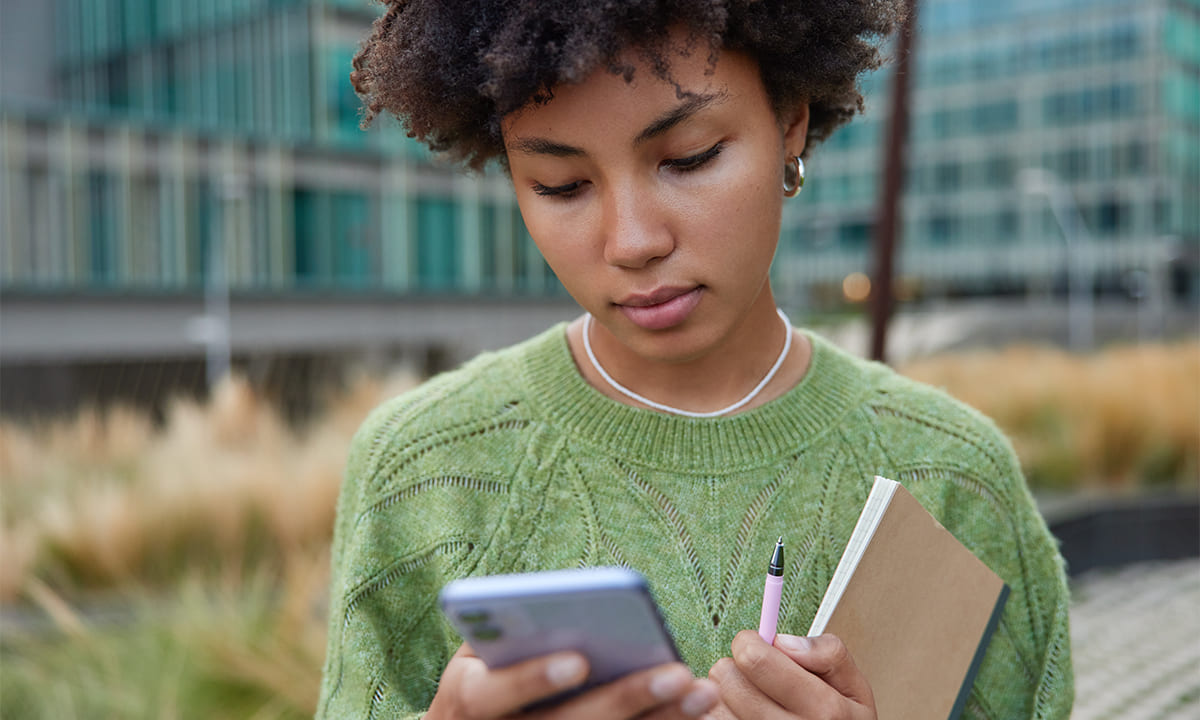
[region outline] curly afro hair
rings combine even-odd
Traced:
[[[410,136],[478,171],[492,158],[506,164],[500,119],[528,104],[547,101],[556,85],[581,81],[598,67],[632,78],[633,69],[618,62],[623,51],[632,47],[657,76],[669,82],[672,53],[706,51],[712,63],[722,48],[741,50],[757,60],[765,87],[777,112],[804,100],[809,103],[808,144],[818,143],[864,107],[857,85],[858,75],[881,64],[877,41],[891,33],[903,18],[903,3],[898,0],[534,0],[378,0],[386,6],[354,59],[351,80],[364,102],[364,128],[381,112],[391,112],[402,122]],[[671,46],[672,28],[687,29],[684,46]]]

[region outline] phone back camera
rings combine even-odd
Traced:
[[[472,625],[487,622],[490,618],[490,614],[485,610],[480,609],[478,610],[465,610],[459,613],[459,618],[462,622]]]
[[[491,642],[499,639],[502,635],[502,631],[499,627],[481,624],[471,628],[471,634],[474,639],[481,642]]]

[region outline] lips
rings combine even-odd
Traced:
[[[703,286],[671,287],[659,288],[647,294],[630,295],[617,304],[618,309],[635,325],[648,330],[660,330],[670,328],[683,322],[697,306],[703,293]]]

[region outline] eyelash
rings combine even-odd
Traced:
[[[668,159],[661,164],[678,172],[691,172],[699,169],[717,157],[724,148],[724,141],[721,141],[701,153],[681,159]],[[577,181],[566,185],[549,187],[536,182],[532,188],[535,194],[540,196],[566,199],[574,196],[582,186],[582,182]]]
[[[698,169],[717,157],[724,148],[724,140],[717,143],[707,150],[695,155],[681,159],[673,159],[664,161],[663,165],[681,172],[690,172]]]

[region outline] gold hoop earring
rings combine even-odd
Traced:
[[[802,159],[798,156],[792,156],[785,162],[783,184],[783,192],[786,197],[793,197],[798,194],[803,187],[805,182],[805,168]]]

